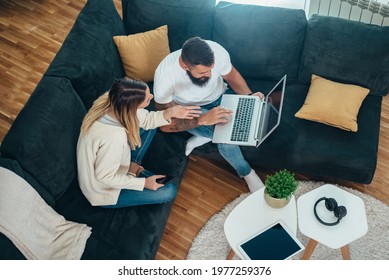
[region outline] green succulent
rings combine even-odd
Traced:
[[[271,197],[280,199],[281,198],[287,198],[291,196],[297,189],[298,184],[294,177],[294,174],[285,169],[277,172],[273,175],[271,175],[267,176],[265,183],[266,187],[266,191]]]

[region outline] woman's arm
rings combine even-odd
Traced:
[[[144,187],[145,183],[145,178],[138,178],[131,175],[127,174],[128,168],[121,166],[121,160],[123,153],[123,143],[118,141],[103,141],[100,145],[98,151],[97,149],[95,164],[94,163],[95,169],[94,171],[96,180],[110,187],[115,188],[124,189],[122,188],[137,190],[141,191]],[[125,168],[120,172],[119,173],[120,168]]]
[[[201,115],[201,111],[200,106],[189,106],[175,105],[164,110],[163,117],[164,115],[165,120],[170,120],[171,118],[186,119],[190,119],[197,118]]]
[[[173,118],[170,123],[171,124],[160,127],[161,130],[165,132],[174,132],[185,131],[194,128],[198,126],[198,118],[188,119],[179,119]],[[169,102],[171,103],[163,104],[155,103],[155,108],[158,110],[166,110],[176,105],[178,105],[173,102]]]
[[[229,121],[225,118],[229,116],[233,113],[229,110],[219,107],[215,107],[206,113],[201,115],[198,117],[194,117],[191,119],[185,119],[171,118],[170,124],[161,127],[160,129],[165,132],[176,132],[189,130],[196,127],[203,125],[213,125],[217,123],[221,123]],[[155,108],[158,110],[166,110],[175,106],[174,102],[169,102],[171,103],[163,104],[155,103]]]

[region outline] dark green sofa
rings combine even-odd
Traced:
[[[382,97],[389,93],[389,27],[381,27],[337,18],[314,15],[306,22],[303,10],[278,9],[267,7],[251,7],[220,2],[216,10],[214,20],[213,39],[226,47],[231,55],[232,62],[248,81],[253,90],[260,90],[266,93],[269,89],[269,81],[277,81],[284,73],[288,73],[288,83],[286,88],[283,112],[280,126],[258,149],[243,147],[243,152],[247,160],[257,168],[268,168],[277,170],[283,168],[318,179],[337,179],[367,184],[371,182],[376,168]],[[354,133],[311,121],[299,119],[293,116],[304,103],[313,73],[336,82],[359,85],[370,89],[370,93],[364,101],[358,115],[358,132]],[[211,152],[204,150],[205,154],[215,154]],[[206,147],[211,151],[215,147]]]
[[[95,99],[109,88],[115,79],[125,76],[120,57],[112,38],[113,36],[126,34],[125,26],[112,1],[89,0],[81,12],[63,45],[0,145],[0,166],[10,169],[28,181],[49,205],[68,220],[86,224],[92,228],[92,234],[89,238],[82,259],[154,259],[173,203],[117,209],[107,209],[99,207],[92,207],[82,194],[77,181],[76,146],[82,120]],[[184,143],[181,135],[168,135],[157,133],[144,160],[143,165],[156,173],[176,176],[180,184],[188,161],[184,154]],[[4,235],[0,233],[0,259],[23,259],[23,256]]]
[[[88,224],[92,229],[82,259],[154,259],[173,203],[117,209],[106,209],[91,206],[80,191],[77,180],[76,157],[76,144],[82,119],[96,98],[108,89],[114,79],[124,76],[123,66],[111,36],[144,32],[167,24],[169,29],[169,42],[171,51],[177,50],[188,37],[197,36],[219,42],[230,52],[233,65],[244,75],[252,89],[265,92],[287,72],[288,78],[282,121],[277,131],[258,148],[242,148],[244,155],[254,167],[277,169],[284,168],[313,177],[332,178],[368,183],[372,180],[376,166],[379,135],[381,103],[389,88],[389,29],[328,17],[314,16],[307,22],[304,12],[300,10],[231,4],[223,1],[216,6],[214,0],[123,0],[123,21],[111,1],[89,0],[77,19],[67,38],[24,108],[19,114],[0,147],[0,166],[10,169],[28,181],[49,205],[68,220]],[[309,86],[309,78],[312,73],[337,81],[357,84],[372,89],[363,103],[358,116],[359,129],[357,133],[346,132],[336,128],[295,118],[294,115],[304,102]],[[187,167],[187,158],[184,154],[185,141],[190,135],[186,132],[168,134],[158,131],[144,160],[144,166],[154,172],[177,176],[179,184]],[[0,234],[0,259],[24,259],[22,255],[4,235]],[[220,158],[214,144],[207,144],[193,152],[210,158]]]

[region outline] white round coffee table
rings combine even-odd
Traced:
[[[224,224],[224,232],[229,245],[232,249],[226,259],[231,259],[235,252],[240,258],[244,258],[237,248],[240,243],[259,231],[279,220],[283,220],[289,229],[296,235],[297,229],[297,214],[295,197],[293,196],[286,207],[278,209],[268,206],[264,199],[264,187],[246,198],[234,208],[228,216]]]
[[[330,248],[335,249],[341,248],[343,259],[350,259],[348,244],[365,235],[368,229],[364,203],[362,199],[342,189],[330,184],[326,184],[297,198],[298,220],[299,230],[310,239],[302,256],[301,259],[309,259],[318,242]],[[334,198],[337,202],[338,206],[344,206],[347,210],[347,214],[338,224],[331,226],[325,225],[319,222],[314,215],[314,205],[321,197]],[[318,216],[326,223],[332,223],[337,221],[333,211],[328,211],[323,200],[316,207]]]

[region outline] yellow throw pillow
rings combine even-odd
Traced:
[[[146,82],[153,81],[155,70],[164,57],[170,53],[168,37],[168,33],[167,24],[154,30],[126,36],[114,36],[113,38],[119,52],[124,68],[126,76]]]
[[[369,89],[354,85],[338,83],[328,80],[316,75],[312,75],[310,88],[304,104],[301,108],[295,115],[296,117],[313,121],[319,122],[345,130],[356,132],[358,130],[357,117],[361,104],[369,92]]]

